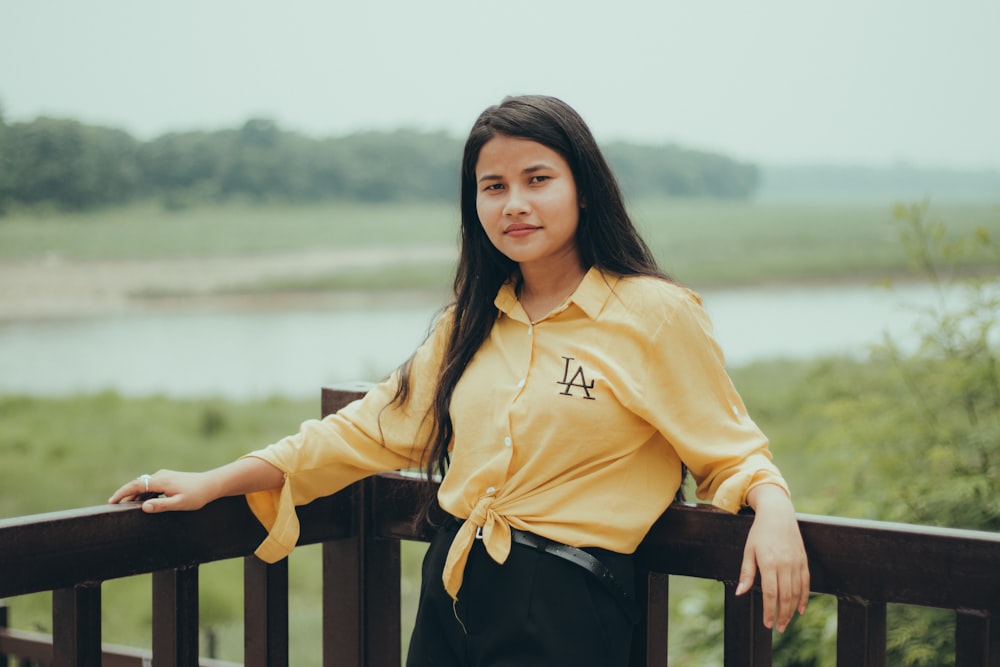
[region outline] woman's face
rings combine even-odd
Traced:
[[[552,270],[571,262],[575,269],[580,263],[575,237],[579,219],[580,204],[575,182],[570,167],[559,153],[538,142],[498,134],[485,143],[480,151],[475,169],[477,192],[476,204],[479,219],[488,237],[498,250],[521,267],[522,272],[530,266]]]

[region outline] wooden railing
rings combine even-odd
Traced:
[[[250,555],[264,534],[241,498],[227,498],[196,512],[146,515],[135,505],[105,506],[0,521],[0,598],[53,590],[53,634],[44,636],[8,629],[0,608],[0,666],[8,656],[40,664],[62,666],[189,666],[198,664],[198,565],[223,559],[245,558],[244,662],[248,667],[288,665],[288,561],[268,566]],[[838,599],[837,664],[844,667],[885,666],[887,602],[953,609],[956,615],[956,666],[998,667],[1000,658],[1000,534],[800,515],[800,525],[810,560],[813,591]],[[420,482],[397,473],[373,477],[339,493],[298,509],[302,528],[300,544],[323,543],[323,601],[322,638],[324,666],[397,666],[400,662],[400,540],[427,540],[429,536],[411,520]],[[722,581],[725,593],[725,666],[759,667],[771,664],[771,633],[760,624],[760,591],[736,598],[735,581],[752,516],[727,514],[705,506],[675,504],[658,520],[637,553],[639,597],[646,613],[635,635],[632,665],[667,666],[669,575],[681,575]],[[101,581],[151,572],[153,576],[153,637],[151,653],[102,645],[100,622]],[[324,415],[359,395],[352,391],[324,390]],[[225,664],[202,659],[201,665]]]

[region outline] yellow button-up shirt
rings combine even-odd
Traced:
[[[504,563],[511,547],[510,527],[529,531],[568,545],[597,547],[631,554],[678,491],[683,461],[697,482],[697,495],[732,513],[741,508],[751,487],[768,482],[788,488],[771,459],[767,439],[749,416],[724,367],[722,355],[698,296],[688,289],[656,278],[611,276],[592,268],[564,304],[537,322],[530,322],[509,283],[496,295],[497,321],[455,388],[450,407],[454,431],[450,465],[437,494],[443,510],[466,520],[455,538],[443,572],[444,587],[456,597],[468,553],[479,527],[491,558]],[[299,433],[249,455],[264,458],[286,474],[283,488],[247,495],[250,507],[270,533],[255,553],[271,562],[289,554],[299,536],[294,506],[334,492],[374,472],[419,466],[429,427],[425,414],[432,398],[451,319],[447,312],[412,360],[412,395],[406,406],[386,408],[399,382],[397,373],[333,416],[304,423]]]

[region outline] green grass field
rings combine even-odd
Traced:
[[[382,205],[362,204],[281,205],[234,203],[171,212],[149,203],[79,214],[26,213],[0,218],[0,260],[41,257],[54,253],[69,259],[100,259],[222,255],[296,251],[319,247],[345,247],[371,245],[405,245],[415,243],[451,243],[456,237],[457,213],[442,204]]]
[[[57,256],[68,259],[99,259],[234,255],[328,248],[457,243],[458,210],[451,205],[422,203],[379,205],[335,203],[299,206],[233,203],[169,213],[152,204],[81,214],[20,214],[0,219],[0,261]],[[901,272],[906,267],[891,210],[893,203],[768,203],[708,200],[637,201],[631,208],[633,217],[665,269],[684,282],[697,286],[775,282],[863,280]],[[384,271],[346,275],[331,268],[330,274],[296,284],[256,285],[249,289],[264,290],[423,287],[439,288],[452,269],[447,263],[387,276]],[[1000,209],[995,205],[949,203],[931,206],[931,214],[944,220],[953,234],[962,234],[981,226],[1000,236]]]

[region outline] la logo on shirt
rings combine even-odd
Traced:
[[[576,370],[572,372],[574,358],[563,356],[562,358],[565,362],[563,377],[561,381],[557,381],[557,384],[562,385],[565,389],[559,395],[572,396],[579,396],[572,391],[575,389],[582,389],[584,393],[579,397],[589,400],[597,400],[591,395],[590,390],[594,389],[595,381],[591,380],[588,382],[582,365],[576,365]]]

